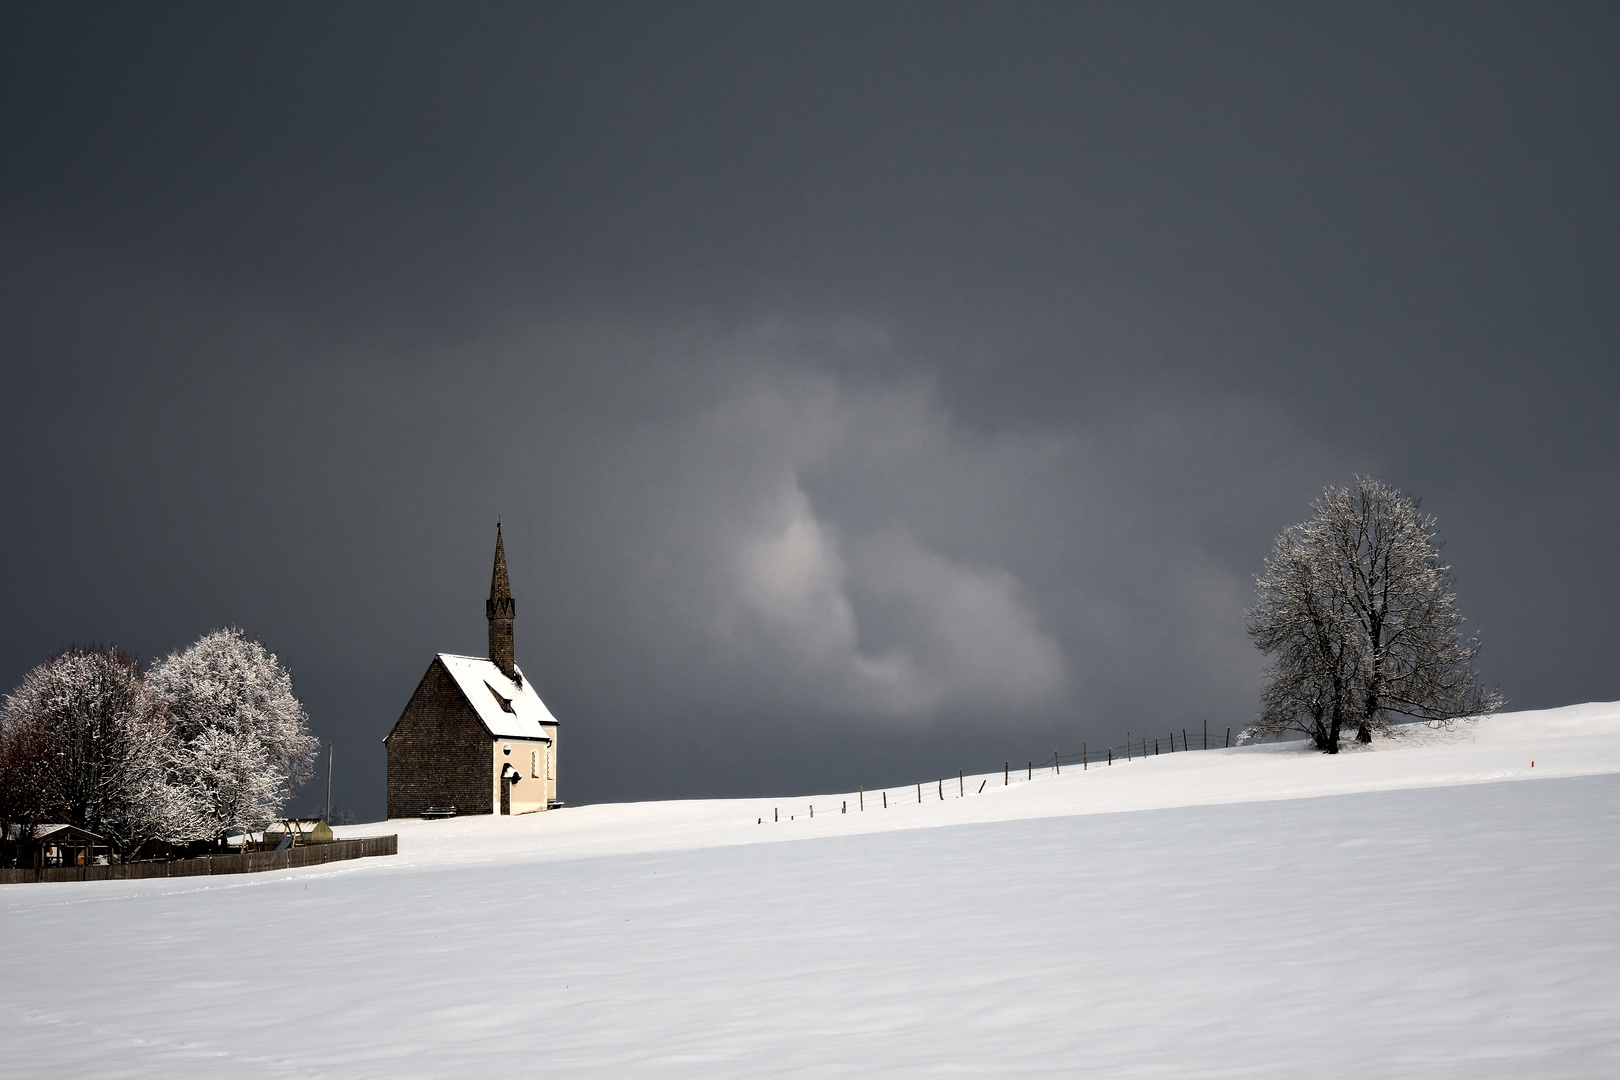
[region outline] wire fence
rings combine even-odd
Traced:
[[[1127,761],[1167,753],[1228,748],[1234,745],[1233,729],[1229,727],[1212,736],[1206,722],[1200,730],[1190,732],[1186,728],[1161,734],[1144,734],[1138,739],[1129,731],[1122,747],[1107,746],[1093,751],[1083,743],[1080,753],[1053,754],[1054,768],[1065,764],[1080,763],[1084,769],[1093,764],[1112,764],[1116,758]]]
[[[1015,768],[1009,760],[1005,762],[999,787],[1035,780],[1037,774],[1059,776],[1065,766],[1086,771],[1094,767],[1110,767],[1165,754],[1229,748],[1235,745],[1233,729],[1229,727],[1211,734],[1206,723],[1200,728],[1137,736],[1129,731],[1123,744],[1092,749],[1084,741],[1079,751],[1068,753],[1056,751],[1041,760],[1028,759],[1024,768]],[[971,784],[965,770],[959,770],[953,786],[949,777],[870,791],[860,787],[851,797],[838,797],[819,804],[812,802],[773,807],[772,822],[797,820],[798,806],[803,805],[807,818],[877,809],[958,798],[984,793],[995,777],[976,773]],[[758,823],[763,824],[766,818],[759,816]]]

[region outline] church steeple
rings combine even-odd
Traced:
[[[496,545],[490,595],[486,603],[486,612],[489,625],[489,659],[509,678],[516,678],[513,629],[515,614],[515,602],[511,595],[500,523],[498,521]]]

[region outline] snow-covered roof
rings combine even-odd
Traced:
[[[557,722],[518,667],[519,681],[508,679],[493,662],[487,659],[440,653],[437,657],[445,666],[492,735],[498,738],[532,739],[549,741],[551,736],[544,726],[555,726]]]
[[[79,827],[64,823],[43,823],[35,826],[34,839],[41,842],[57,839],[64,841],[79,840],[87,840],[99,843],[107,843],[104,837]],[[16,840],[21,838],[23,826],[15,824],[6,826],[4,835],[7,840]]]

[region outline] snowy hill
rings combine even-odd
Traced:
[[[969,776],[962,784],[968,797],[959,799],[957,777],[944,781],[945,799],[939,799],[939,777],[921,778],[921,801],[914,786],[887,789],[888,811],[882,810],[882,789],[865,793],[867,811],[856,810],[862,794],[855,790],[790,798],[677,801],[586,806],[546,815],[497,821],[484,817],[444,821],[395,820],[385,827],[401,834],[401,857],[412,864],[561,857],[662,851],[989,822],[1530,779],[1620,773],[1620,701],[1508,714],[1442,731],[1415,724],[1400,737],[1362,747],[1349,740],[1337,759],[1318,753],[1302,741],[1170,754],[1100,765],[1035,768],[1033,783],[1019,767],[1004,788],[1002,772]],[[376,824],[339,828],[339,835],[368,835],[380,829]]]
[[[1105,766],[982,776],[902,789],[817,796],[588,806],[528,817],[389,822],[401,835],[399,858],[236,878],[0,887],[0,1035],[10,1076],[815,1076],[971,1072],[984,1075],[1613,1076],[1620,1064],[1620,702],[1505,715],[1443,733],[1427,729],[1331,758],[1290,743],[1166,755]]]

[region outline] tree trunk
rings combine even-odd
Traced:
[[[1320,749],[1329,754],[1337,754],[1339,750],[1339,743],[1343,721],[1343,710],[1336,699],[1331,707],[1331,722],[1326,745],[1321,745]]]

